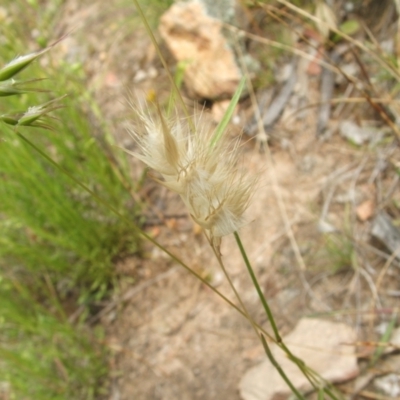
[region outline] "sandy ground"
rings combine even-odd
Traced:
[[[359,242],[368,241],[369,222],[356,223],[353,205],[332,201],[324,211],[330,191],[344,197],[351,187],[359,192],[363,200],[374,199],[374,190],[368,180],[375,166],[375,156],[366,149],[355,148],[336,135],[324,142],[315,138],[315,109],[309,109],[303,118],[286,125],[284,121],[274,130],[280,134],[271,143],[270,152],[259,152],[253,140],[245,142],[242,148],[244,166],[252,173],[261,173],[260,183],[248,213],[249,222],[240,232],[243,242],[273,311],[282,334],[288,333],[302,316],[321,313],[332,320],[341,320],[354,326],[362,339],[375,337],[373,328],[381,319],[362,313],[375,305],[371,301],[371,288],[355,269],[344,261],[336,260],[338,251],[326,252],[324,238],[316,226],[323,211],[327,220],[343,229],[345,238],[357,229]],[[122,275],[120,287],[112,301],[115,306],[101,319],[107,331],[107,342],[111,350],[110,400],[191,399],[196,400],[239,399],[238,384],[246,369],[264,359],[263,349],[247,321],[213,292],[157,249],[147,246],[144,259],[130,258],[115,266]],[[134,91],[146,94],[156,89],[161,100],[165,95],[168,82],[155,53],[130,6],[116,11],[104,10],[102,2],[80,3],[70,0],[64,6],[63,27],[78,27],[77,34],[65,41],[63,52],[80,55],[84,60],[90,88],[100,103],[103,116],[111,122],[118,142],[129,148],[132,142],[125,130],[130,111],[125,101],[127,93]],[[159,241],[233,301],[234,297],[204,237],[196,231],[179,198],[149,182],[144,185],[151,200],[147,214],[161,221],[147,228]],[[268,330],[268,324],[233,237],[223,239],[222,253],[228,272],[251,314]],[[310,78],[309,96],[316,101],[318,78]],[[151,69],[156,73],[142,81],[135,83],[138,71]],[[382,294],[381,306],[392,306],[395,300]],[[140,176],[140,164],[133,163],[133,176]],[[395,285],[390,275],[386,288]],[[371,259],[371,269],[377,268]]]
[[[113,379],[111,399],[239,399],[238,382],[245,371],[264,358],[263,349],[247,321],[196,279],[158,251],[150,250],[148,260],[138,265],[149,278],[137,287],[132,296],[111,319],[109,340],[114,351],[116,368],[120,373]],[[305,132],[292,140],[304,146],[293,159],[287,152],[275,148],[272,167],[266,156],[249,147],[244,150],[244,163],[256,171],[263,165],[261,183],[249,210],[249,224],[241,230],[241,237],[276,317],[282,333],[289,332],[301,316],[330,310],[338,305],[333,293],[341,284],[326,280],[310,290],[305,272],[296,261],[293,248],[287,239],[286,221],[294,232],[302,225],[306,226],[307,240],[301,240],[299,246],[306,246],[311,239],[318,240],[315,215],[312,210],[317,207],[320,192],[326,177],[334,170],[337,155],[330,145],[319,146],[321,154],[331,154],[328,158],[313,154],[313,168],[303,172],[298,164],[308,157],[313,135]],[[197,271],[207,276],[214,285],[231,299],[235,299],[206,241],[194,233],[189,220],[184,220],[174,226],[160,228],[159,240],[186,261]],[[225,237],[221,251],[228,271],[246,306],[254,317],[268,329],[268,324],[233,237]],[[180,199],[166,195],[164,200],[170,208],[181,209]],[[282,215],[277,199],[278,194],[287,213],[287,221]],[[274,189],[270,177],[271,171],[280,185]]]

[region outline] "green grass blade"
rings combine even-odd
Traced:
[[[306,400],[304,396],[300,393],[292,383],[274,357],[264,337],[265,336],[261,334],[260,336],[265,352],[271,363],[275,368],[278,372],[282,378],[292,391],[297,397],[297,399],[304,400]]]
[[[228,124],[232,117],[235,108],[239,100],[243,90],[246,80],[244,76],[239,83],[239,84],[222,119],[216,128],[210,143],[210,147],[214,147],[218,142],[222,136],[225,131]]]
[[[395,327],[397,320],[397,314],[396,310],[393,314],[391,319],[387,327],[380,340],[380,343],[384,344],[382,345],[378,345],[374,353],[370,362],[370,367],[374,366],[375,364],[383,353],[385,347],[384,345],[388,343],[392,334],[393,330]]]

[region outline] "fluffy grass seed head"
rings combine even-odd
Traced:
[[[249,204],[257,179],[249,177],[237,167],[238,141],[232,146],[224,136],[214,145],[210,145],[213,132],[210,125],[199,118],[195,123],[195,132],[188,124],[181,120],[167,121],[160,112],[155,119],[143,111],[138,113],[141,128],[130,131],[139,148],[137,152],[128,152],[162,175],[163,181],[155,179],[166,187],[178,193],[184,202],[195,222],[209,232],[211,241],[218,246],[221,237],[234,232],[246,223],[244,213]]]

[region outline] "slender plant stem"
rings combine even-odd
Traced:
[[[282,378],[287,384],[294,394],[301,400],[306,400],[294,386],[289,379],[280,366],[274,358],[262,333],[259,334],[255,321],[251,318],[241,298],[227,272],[222,259],[219,249],[214,246],[210,240],[209,241],[211,246],[217,259],[220,266],[233,291],[249,321],[256,334],[260,339],[263,345],[265,351],[273,366],[275,367]],[[244,250],[243,245],[242,247],[244,254],[246,254]],[[248,262],[247,255],[246,257]]]
[[[190,125],[191,129],[195,132],[194,126],[189,114],[187,107],[185,103],[174,79],[169,69],[164,57],[162,56],[160,48],[151,28],[144,13],[139,4],[138,0],[133,0],[133,1],[142,21],[149,36],[153,44],[167,74],[172,86],[172,89],[176,94]]]
[[[249,320],[248,315],[230,300],[203,278],[176,256],[155,240],[149,235],[138,227],[133,221],[129,220],[117,210],[105,201],[89,188],[73,176],[72,174],[62,167],[33,143],[23,135],[16,130],[16,135],[24,142],[38,153],[58,170],[67,176],[76,184],[91,195],[98,203],[106,207],[121,219],[130,223],[133,229],[144,238],[157,247],[199,280],[244,317]],[[256,324],[257,329],[259,330],[272,340],[274,340],[269,333],[265,331],[262,327]]]
[[[240,296],[233,283],[226,269],[224,264],[219,250],[212,242],[209,237],[205,234],[210,244],[221,268],[229,284],[241,306],[243,311],[255,332],[258,338],[259,336],[259,331],[257,326],[254,320],[250,315]]]
[[[16,135],[31,148],[32,148],[57,169],[67,176],[76,184],[87,192],[99,203],[106,207],[121,219],[129,222],[134,230],[144,238],[160,249],[209,288],[250,322],[257,335],[261,332],[261,340],[265,349],[269,349],[265,340],[264,335],[274,340],[267,332],[250,317],[241,299],[228,275],[220,257],[216,249],[212,246],[220,265],[243,309],[241,309],[198,274],[172,253],[155,240],[145,232],[135,225],[133,221],[129,220],[116,209],[105,201],[56,162],[22,134],[16,130]],[[277,344],[285,351],[291,360],[297,364],[307,378],[310,380],[305,364],[291,353],[289,349],[283,343],[279,333],[271,311],[263,295],[248,258],[240,239],[236,231],[234,234],[242,255],[267,314],[273,328]],[[277,370],[288,384],[292,391],[297,395],[291,383],[284,378],[284,373],[279,367]],[[326,392],[332,399],[336,399],[332,392],[326,388]],[[316,383],[310,381],[314,388]],[[273,362],[270,357],[271,362],[276,366]],[[300,395],[300,399],[304,398]]]
[[[339,400],[339,396],[338,398],[333,392],[330,387],[326,387],[326,386],[322,388],[321,388],[323,392],[324,393],[328,395],[328,396],[334,400]],[[329,382],[326,384],[332,385]],[[336,389],[334,388],[334,390],[338,390]],[[341,395],[341,399],[343,398]]]
[[[271,363],[276,369],[286,383],[297,397],[299,399],[305,400],[305,397],[296,389],[279,364],[274,357],[264,337],[261,333],[260,338],[262,343],[265,351]]]
[[[233,232],[240,251],[253,283],[254,287],[255,287],[260,299],[269,320],[271,324],[277,343],[283,343],[281,338],[276,324],[272,313],[263,293],[258,282],[246,253],[246,252],[239,236],[238,232]]]
[[[282,339],[280,335],[274,318],[271,310],[261,289],[245,250],[239,235],[238,232],[233,232],[240,251],[253,283],[255,287],[265,311],[270,322],[275,336],[276,342],[279,346],[287,355],[290,360],[296,364],[310,383],[315,389],[319,389],[320,384],[319,386],[318,382],[315,382],[310,370],[305,364],[302,360],[295,356],[285,344]],[[330,395],[332,395],[332,392],[326,392]],[[291,385],[288,386],[293,390]],[[282,378],[286,380],[282,375]],[[263,340],[265,340],[262,335]],[[269,356],[267,352],[268,358]]]

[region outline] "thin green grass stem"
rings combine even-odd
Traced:
[[[267,343],[263,334],[261,334],[260,337],[265,351],[271,363],[276,369],[286,383],[292,391],[297,397],[299,399],[306,399],[293,385],[279,364],[274,357]],[[301,369],[305,376],[310,382],[314,389],[318,391],[318,399],[324,399],[324,393],[334,400],[339,400],[333,393],[330,388],[326,387],[321,387],[321,384],[318,384],[318,382],[313,382],[310,378],[309,374],[302,369]],[[322,382],[325,384],[329,384],[330,383]]]
[[[392,315],[392,317],[385,331],[380,339],[380,344],[387,344],[389,341],[396,324],[397,320],[397,310],[395,310]],[[376,348],[374,353],[369,364],[369,368],[372,368],[376,363],[379,359],[383,353],[385,348],[383,345],[378,345]]]
[[[66,313],[62,305],[56,290],[50,277],[48,273],[44,275],[44,280],[46,283],[47,290],[49,294],[49,297],[52,301],[52,303],[55,307],[61,318],[61,320],[66,321],[68,322],[68,318]]]
[[[324,387],[320,389],[323,393],[327,394],[331,399],[335,400],[339,400],[339,398],[338,397],[334,395],[333,391],[328,387]],[[341,399],[343,398],[341,395]]]
[[[281,367],[272,354],[272,353],[265,339],[263,334],[261,334],[260,337],[262,343],[265,351],[271,363],[276,369],[282,378],[290,388],[295,395],[296,395],[298,399],[305,400],[306,400],[304,396],[296,389]]]
[[[275,338],[278,344],[283,343],[281,338],[276,324],[272,313],[263,293],[261,289],[245,250],[239,235],[238,232],[233,232],[240,251],[251,278],[254,286],[256,289],[262,304],[269,320],[275,336]]]
[[[65,169],[56,162],[22,134],[16,130],[16,135],[27,145],[33,149],[57,169],[68,177],[76,184],[91,195],[96,201],[107,208],[122,220],[129,222],[133,229],[144,238],[160,249],[172,259],[209,288],[223,300],[250,322],[257,335],[262,331],[261,338],[264,348],[269,350],[268,346],[265,346],[265,340],[264,335],[275,342],[286,352],[288,356],[301,370],[310,382],[314,388],[319,389],[317,384],[310,379],[309,372],[303,361],[294,356],[284,344],[280,336],[274,319],[272,313],[262,292],[241,241],[237,232],[234,233],[237,243],[254,284],[262,302],[274,332],[275,339],[252,319],[249,315],[239,295],[233,285],[221,260],[213,246],[212,246],[223,271],[229,282],[243,310],[236,305],[208,282],[167,249],[138,227],[133,221],[129,220],[116,209],[81,182]],[[293,386],[281,369],[277,367],[278,371],[294,393],[301,399],[303,398]],[[333,400],[338,400],[327,387],[326,392]],[[269,358],[273,364],[273,359]]]
[[[300,399],[306,400],[294,386],[289,379],[280,366],[276,361],[273,356],[265,340],[263,333],[259,334],[259,327],[256,323],[251,317],[246,308],[240,296],[228,274],[225,267],[218,249],[214,247],[209,239],[209,241],[211,246],[217,259],[220,266],[228,282],[241,306],[246,317],[250,323],[256,334],[260,338],[266,353],[272,364],[278,371],[282,378],[288,385],[294,394]]]
[[[259,334],[259,330],[257,325],[254,320],[250,315],[240,296],[233,283],[226,269],[221,256],[219,249],[214,246],[208,236],[206,235],[207,238],[210,244],[221,268],[228,282],[238,301],[242,308],[242,310],[255,332],[258,338]]]
[[[231,119],[234,112],[236,106],[241,96],[244,86],[246,82],[246,78],[242,77],[225,113],[223,117],[217,126],[211,139],[210,143],[210,147],[214,147],[219,141],[226,130],[228,124]]]
[[[38,153],[51,164],[61,172],[67,176],[76,184],[91,195],[96,201],[107,208],[121,219],[129,222],[134,230],[143,237],[161,250],[175,261],[209,288],[223,300],[241,314],[244,318],[249,319],[248,315],[214,287],[204,278],[199,275],[176,256],[155,240],[149,235],[143,231],[131,221],[129,220],[116,209],[105,201],[89,188],[77,179],[69,172],[63,168],[56,162],[22,134],[16,131],[16,135],[24,142]],[[274,339],[262,327],[257,324],[255,324],[258,330],[259,330],[273,341]]]
[[[282,339],[280,335],[274,318],[271,310],[267,302],[256,277],[254,271],[248,258],[238,232],[233,232],[238,246],[254,286],[258,294],[272,328],[275,336],[276,342],[281,349],[285,352],[290,360],[296,364],[310,383],[315,389],[318,389],[318,383],[314,381],[310,375],[310,371],[303,361],[294,355],[285,344]],[[292,385],[289,385],[292,390]],[[267,352],[267,356],[270,357]]]
[[[174,77],[174,81],[176,86],[179,91],[181,87],[183,82],[185,71],[188,65],[189,65],[189,61],[182,61],[177,63],[176,70]],[[175,106],[175,100],[177,95],[175,91],[172,91],[172,92],[169,98],[167,110],[167,117],[170,117]]]
[[[157,41],[148,22],[146,17],[143,12],[137,0],[133,0],[133,1],[142,21],[149,36],[153,44],[167,74],[172,86],[172,88],[176,95],[183,108],[183,110],[188,120],[189,125],[193,132],[196,132],[195,128],[188,112],[187,107],[177,86],[177,84],[169,69],[164,57],[163,57]]]

